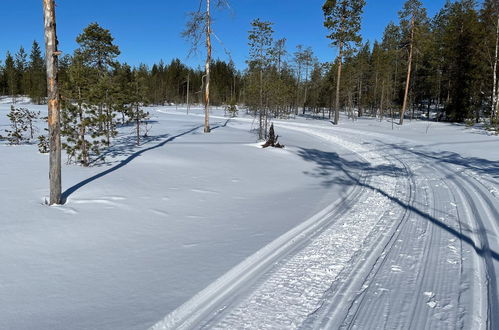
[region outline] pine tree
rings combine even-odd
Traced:
[[[402,32],[406,40],[409,49],[408,50],[407,73],[402,110],[400,116],[400,125],[403,124],[404,117],[408,104],[408,99],[411,77],[413,61],[414,50],[416,42],[421,39],[419,34],[421,27],[428,24],[428,22],[425,9],[423,8],[420,0],[407,0],[404,4],[403,8],[399,13]]]
[[[265,81],[264,72],[270,64],[272,56],[273,37],[272,36],[274,32],[272,28],[273,23],[265,21],[260,21],[259,19],[255,19],[251,24],[252,28],[249,32],[248,38],[249,40],[249,47],[250,67],[258,73],[258,80],[259,100],[258,104],[259,122],[259,139],[265,139],[267,135],[268,108],[264,105],[264,88]]]
[[[92,102],[92,90],[94,87],[94,70],[86,65],[81,55],[77,53],[73,58],[70,66],[68,67],[67,78],[62,87],[63,102],[62,121],[62,133],[65,138],[63,146],[67,153],[69,162],[73,161],[85,166],[89,166],[91,157],[100,155],[103,147],[106,145],[105,134],[107,133],[99,128],[102,123],[102,119],[98,112],[98,106]]]
[[[120,53],[118,46],[114,44],[114,39],[109,30],[102,28],[98,23],[92,23],[84,29],[82,34],[77,37],[76,40],[80,47],[75,52],[85,65],[92,69],[91,74],[93,82],[90,86],[90,97],[87,101],[97,106],[98,110],[99,129],[104,132],[106,139],[106,143],[110,145],[110,140],[116,133],[114,120],[115,116],[113,106],[113,83],[110,77],[110,70],[117,66],[116,58]]]
[[[23,135],[28,131],[29,127],[25,116],[26,112],[24,111],[27,109],[19,108],[15,108],[12,104],[10,111],[7,115],[10,121],[10,129],[6,129],[7,136],[7,140],[12,144],[18,145],[29,140]]]
[[[478,14],[475,9],[476,1],[468,0],[463,0],[453,3],[447,3],[440,16],[441,24],[440,40],[443,44],[444,54],[444,72],[445,76],[444,85],[446,86],[447,98],[445,110],[448,119],[455,121],[462,122],[467,119],[478,118],[480,106],[481,94],[481,90],[483,81],[479,63],[480,56],[479,51],[480,34],[478,20]]]
[[[365,4],[365,0],[326,0],[323,6],[323,10],[325,19],[324,26],[328,29],[330,33],[327,37],[332,40],[332,45],[338,47],[338,55],[336,60],[338,64],[337,73],[336,90],[335,111],[334,124],[338,124],[339,120],[340,94],[340,88],[342,64],[345,53],[347,53],[360,43],[361,39],[359,33],[361,26],[361,15]]]
[[[146,126],[147,124],[146,120],[149,118],[149,113],[143,110],[143,106],[147,105],[148,102],[147,97],[147,87],[146,83],[148,74],[146,66],[141,66],[138,70],[134,70],[130,84],[130,106],[128,116],[135,125],[136,137],[136,143],[139,147],[141,140],[141,130],[142,126]],[[146,132],[147,135],[147,129]]]

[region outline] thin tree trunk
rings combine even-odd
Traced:
[[[385,81],[383,79],[382,84],[381,94],[380,105],[380,121],[382,121],[384,116],[383,104],[384,98]]]
[[[190,74],[189,72],[187,79],[187,93],[186,97],[187,107],[187,115],[189,114],[190,106],[190,102],[189,98],[190,92]]]
[[[211,45],[211,27],[210,4],[210,0],[207,0],[206,23],[206,37],[207,57],[205,67],[206,72],[205,93],[205,112],[204,133],[210,133],[209,117],[210,93],[209,87],[210,89],[210,75],[211,53],[212,52]]]
[[[411,35],[408,65],[406,83],[404,96],[403,105],[400,117],[400,121],[399,124],[401,125],[403,124],[404,116],[407,107],[408,101],[408,95],[410,84],[411,73],[412,63],[413,50],[414,36],[414,28],[415,30],[414,21],[414,17],[412,17],[411,22]]]
[[[303,110],[302,108],[303,114],[304,116],[305,114],[305,109],[307,97],[308,91],[308,65],[306,65],[306,77],[304,89]]]
[[[341,72],[342,68],[342,60],[343,52],[342,54],[343,48],[343,42],[341,41],[339,46],[338,65],[337,77],[336,92],[335,106],[334,123],[336,125],[338,125],[339,121],[340,93]]]
[[[491,121],[496,117],[497,113],[499,110],[499,88],[497,82],[497,69],[499,53],[499,14],[498,17],[496,31],[496,36],[495,53],[493,69],[493,99]]]
[[[263,102],[263,70],[264,69],[260,68],[260,92],[259,90],[260,96],[259,116],[259,138],[260,140],[264,139],[264,128],[263,119],[264,115]]]
[[[57,204],[61,204],[61,150],[60,127],[60,100],[58,82],[58,56],[60,53],[57,49],[56,20],[55,13],[55,0],[43,0],[45,35],[46,54],[48,105],[49,146],[50,151],[49,162],[49,170],[50,196],[49,205]]]
[[[139,110],[139,106],[137,103],[136,110],[136,142],[137,146],[140,146],[140,123]]]
[[[359,82],[359,91],[358,108],[358,117],[362,117],[363,116],[362,105],[362,77],[360,77]]]

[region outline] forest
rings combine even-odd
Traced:
[[[413,117],[416,109],[420,114],[437,108],[441,119],[460,122],[467,120],[479,121],[488,117],[494,124],[497,110],[497,46],[497,1],[487,0],[479,6],[475,0],[450,1],[433,17],[429,17],[419,0],[409,0],[399,12],[400,22],[387,25],[382,39],[371,44],[358,37],[347,36],[341,56],[326,63],[317,62],[312,48],[300,45],[293,50],[286,49],[286,38],[275,39],[273,22],[252,21],[249,38],[250,52],[245,70],[239,72],[232,61],[213,60],[211,64],[210,102],[214,105],[242,104],[254,109],[262,104],[275,116],[310,113],[330,116],[337,102],[341,111],[355,112],[359,116],[386,116],[391,114],[399,118],[404,103],[408,66],[412,65],[406,106]],[[112,112],[121,113],[120,104],[130,85],[137,84],[140,88],[136,98],[143,104],[187,103],[188,94],[192,103],[202,103],[203,69],[189,68],[178,59],[172,59],[168,64],[161,61],[151,66],[143,65],[133,68],[114,59],[120,54],[118,45],[114,44],[112,32],[92,22],[77,38],[80,48],[60,59],[60,77],[63,99],[76,101],[75,90],[85,86],[85,92],[78,97],[87,104],[107,102]],[[9,96],[28,95],[35,103],[44,103],[46,96],[45,68],[40,47],[35,40],[29,53],[21,46],[18,51],[7,52],[0,66],[0,94]],[[335,92],[339,62],[344,66],[339,98]],[[259,85],[264,84],[262,101],[259,94]],[[362,8],[358,8],[351,16],[359,15]]]
[[[469,125],[482,122],[492,130],[498,125],[499,85],[497,80],[499,45],[498,3],[494,0],[487,0],[482,3],[472,0],[448,1],[434,17],[429,17],[420,0],[407,0],[399,12],[399,21],[388,24],[381,39],[372,43],[361,40],[360,31],[364,0],[336,1],[327,0],[323,6],[324,19],[323,23],[329,38],[323,41],[332,45],[331,61],[323,63],[318,61],[311,46],[299,45],[294,49],[287,49],[286,38],[277,38],[278,25],[255,18],[248,27],[248,53],[245,70],[238,70],[232,60],[212,59],[211,54],[210,6],[206,12],[193,12],[182,36],[200,49],[205,33],[208,53],[205,68],[190,68],[179,59],[134,67],[116,60],[121,51],[109,30],[95,22],[89,24],[75,39],[79,46],[74,52],[60,57],[58,63],[58,77],[61,100],[61,132],[64,139],[63,145],[71,162],[89,166],[92,157],[111,144],[118,126],[135,122],[138,145],[141,135],[147,134],[147,105],[204,104],[207,118],[209,106],[222,106],[235,116],[238,106],[259,120],[258,139],[267,139],[271,118],[286,118],[299,115],[330,119],[338,125],[340,110],[353,120],[361,116],[387,117],[401,125],[406,117],[465,123]],[[47,103],[46,64],[39,44],[35,40],[28,52],[23,46],[6,54],[0,65],[0,95],[13,97],[27,96],[36,104]],[[19,132],[11,133],[11,142],[20,143]],[[42,149],[47,149],[45,137],[41,136]],[[209,119],[205,120],[205,132],[209,132]],[[226,2],[221,0],[215,10]]]

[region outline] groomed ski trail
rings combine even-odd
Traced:
[[[315,136],[327,142],[340,145],[354,152],[370,166],[351,179],[357,183],[346,198],[330,206],[315,216],[256,253],[155,325],[152,329],[194,328],[235,329],[246,328],[265,329],[322,328],[395,329],[400,328],[423,329],[457,328],[492,329],[498,326],[497,277],[498,220],[497,200],[483,182],[462,169],[454,168],[406,148],[383,142],[386,137],[381,134],[295,123],[279,122],[275,126]],[[319,167],[327,171],[327,163],[318,162]]]

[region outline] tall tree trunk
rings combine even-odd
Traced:
[[[339,121],[339,117],[340,97],[340,89],[341,75],[342,67],[343,47],[343,42],[341,41],[339,45],[338,66],[337,76],[336,93],[335,105],[334,124],[338,125]]]
[[[263,101],[263,70],[264,69],[260,68],[260,92],[259,90],[260,96],[259,116],[259,138],[260,140],[264,139],[265,134],[264,133],[264,125],[263,120],[264,116]]]
[[[495,54],[493,68],[493,94],[492,98],[493,98],[492,106],[491,121],[495,118],[499,110],[499,88],[497,82],[497,71],[499,52],[499,16],[498,14],[497,22],[496,33]]]
[[[50,193],[49,205],[57,204],[61,204],[61,150],[60,127],[60,100],[58,82],[58,56],[60,53],[57,49],[57,44],[55,8],[55,0],[43,0],[45,35],[46,55],[48,106],[49,145],[50,152],[49,161],[49,171]]]
[[[380,103],[380,110],[379,108],[380,114],[380,121],[382,121],[384,116],[384,111],[383,107],[384,97],[385,84],[385,80],[382,80],[381,96]]]
[[[187,115],[189,114],[190,106],[190,102],[189,98],[190,94],[190,73],[188,73],[187,80],[187,93],[186,97],[187,107]]]
[[[209,117],[210,93],[210,76],[211,54],[212,51],[211,46],[211,27],[210,4],[210,0],[207,0],[206,23],[206,37],[207,57],[205,67],[206,72],[205,93],[205,113],[204,130],[205,134],[210,132]]]
[[[362,77],[360,77],[359,82],[358,105],[358,117],[362,117],[363,116],[362,103]]]
[[[308,90],[308,64],[306,67],[306,77],[304,89],[303,110],[302,108],[303,114],[304,116],[305,114],[305,110],[307,98]]]
[[[295,115],[298,115],[299,111],[299,101],[300,93],[301,75],[301,62],[298,62],[298,72],[297,87],[296,96]]]
[[[401,125],[403,124],[404,116],[405,112],[407,108],[408,99],[408,95],[410,84],[411,74],[412,62],[413,52],[414,34],[415,24],[414,19],[414,15],[411,19],[411,33],[410,46],[409,53],[408,66],[407,73],[405,90],[403,104],[399,124]]]

